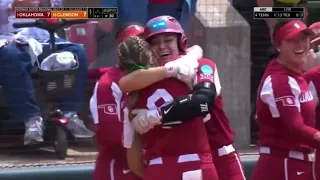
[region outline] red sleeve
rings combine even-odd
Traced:
[[[287,136],[287,138],[291,139],[293,138],[306,143],[312,146],[319,144],[313,137],[317,130],[311,127],[304,124],[303,118],[300,112],[301,110],[301,106],[299,98],[301,92],[300,87],[298,83],[294,78],[284,75],[275,75],[273,76],[268,76],[265,80],[261,89],[260,96],[262,101],[268,105],[271,114],[273,118],[277,119],[279,123],[279,130],[287,131],[283,134]]]
[[[213,61],[208,59],[203,58],[199,60],[199,64],[198,69],[195,80],[195,84],[202,82],[211,82],[215,84],[217,92],[217,96],[221,94],[221,86],[218,73],[217,67],[216,65]]]
[[[101,145],[109,145],[110,143],[119,144],[121,145],[122,128],[121,117],[122,117],[121,110],[121,104],[122,94],[118,86],[111,77],[113,74],[108,71],[98,80],[96,84],[94,89],[93,94],[90,100],[90,109],[94,123],[96,127],[96,136],[97,142]]]

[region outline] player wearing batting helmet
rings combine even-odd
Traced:
[[[200,78],[202,74],[212,75],[214,66],[213,62],[208,60],[199,61],[195,58],[191,59],[180,59],[174,60],[182,54],[186,54],[186,36],[181,26],[175,18],[168,16],[161,16],[150,20],[146,26],[145,37],[151,46],[158,64],[162,64],[173,72],[177,65],[184,64],[182,68],[187,68],[188,66],[192,69],[198,67],[197,78],[193,90],[190,90],[187,85],[174,78],[168,78],[151,85],[146,88],[137,91],[138,97],[134,103],[130,101],[133,117],[131,116],[133,128],[141,135],[135,136],[135,140],[140,136],[146,152],[146,157],[148,164],[143,174],[144,179],[157,180],[161,180],[165,179],[169,180],[184,179],[218,179],[215,168],[212,162],[211,151],[208,141],[203,121],[203,117],[210,111],[213,104],[216,90],[211,78]],[[136,157],[131,153],[128,157],[129,166],[131,158]],[[188,122],[184,123],[181,121],[187,121],[184,116],[188,116]],[[132,151],[133,143],[131,149],[129,145],[128,153]],[[201,72],[198,66],[198,62],[202,68]],[[195,62],[196,64],[188,64],[188,62]],[[188,143],[183,141],[187,139]],[[172,126],[178,126],[173,128]]]
[[[211,102],[207,107],[205,102],[198,106],[200,109],[196,109],[198,105],[194,105],[194,109],[190,110],[186,109],[185,104],[180,104],[175,102],[162,107],[162,115],[163,121],[175,121],[179,120],[179,123],[174,123],[174,125],[183,123],[187,123],[195,117],[200,117],[204,119],[209,141],[212,151],[211,151],[216,168],[220,179],[223,180],[241,180],[245,179],[242,166],[237,152],[233,145],[234,132],[231,128],[227,117],[223,109],[223,99],[221,95],[221,86],[216,65],[210,60],[202,58],[199,59],[198,76],[191,82],[196,82],[207,81],[213,84],[215,93],[212,97],[215,102],[212,104]],[[149,33],[147,33],[146,39],[151,45],[156,53],[158,53],[162,61],[170,61],[174,57],[170,50],[170,46],[166,46],[165,40],[170,41],[168,34],[178,34],[180,41],[178,41],[179,54],[188,53],[185,43],[187,39],[187,37],[179,31],[164,28],[160,29],[161,26],[165,26],[168,25],[162,22],[158,24],[151,24],[155,19],[149,21],[148,25],[155,28],[149,28]],[[120,80],[120,86],[130,92],[135,90],[140,89],[162,80],[163,76],[154,73],[153,77],[153,81],[148,81],[149,84],[143,83],[137,83],[142,75],[139,78],[137,74],[134,78],[127,78],[123,83]],[[199,91],[197,83],[193,88],[198,90],[200,95],[204,97],[211,98],[206,95],[205,88]],[[135,84],[127,79],[134,79]],[[139,72],[140,74],[147,73],[147,70],[143,72]],[[179,102],[182,98],[177,98],[176,101]],[[177,113],[180,105],[181,112]],[[166,114],[166,107],[170,110]],[[200,112],[205,110],[207,112],[202,114]],[[136,117],[143,116],[143,112]],[[147,131],[150,129],[146,128],[143,130]],[[185,101],[190,104],[192,102]]]

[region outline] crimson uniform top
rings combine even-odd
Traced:
[[[313,96],[314,101],[316,105],[316,128],[320,130],[320,108],[319,104],[320,88],[320,66],[317,66],[311,69],[302,76],[306,79],[306,80],[308,84],[310,90]]]
[[[123,124],[120,115],[123,97],[120,89],[118,85],[118,82],[123,75],[122,70],[117,67],[110,67],[106,72],[99,80],[96,84],[93,95],[90,101],[90,106],[95,125],[96,125],[96,137],[97,141],[101,148],[107,150],[110,156],[115,156],[124,157],[125,153],[125,149],[123,147],[122,142]]]
[[[179,126],[169,129],[162,128],[161,126],[157,126],[142,136],[142,140],[146,151],[146,156],[147,160],[157,158],[163,156],[178,156],[183,154],[200,153],[198,154],[207,153],[212,153],[209,145],[206,131],[202,117],[185,123]],[[139,91],[139,99],[133,109],[155,109],[161,106],[171,103],[176,98],[183,95],[190,94],[189,88],[182,82],[174,78],[170,78],[156,83],[149,87]],[[206,81],[211,83],[211,78],[202,78],[203,75],[208,76],[213,76],[213,70],[215,66],[213,62],[207,59],[201,59],[199,62],[199,67],[197,75],[197,82]]]
[[[311,92],[309,91],[308,84],[302,76],[302,74],[291,71],[285,68],[275,60],[272,60],[269,64],[264,74],[258,91],[257,106],[257,121],[260,126],[259,135],[259,145],[286,150],[294,150],[308,153],[312,153],[313,147],[318,143],[312,138],[317,131],[313,128],[315,125],[315,106]]]
[[[320,108],[319,104],[320,86],[320,66],[317,66],[311,69],[303,75],[307,82],[308,82],[309,88],[312,93],[314,100],[314,101],[316,104],[316,127],[319,131],[320,129]],[[316,152],[315,170],[316,169],[319,171],[315,171],[315,175],[317,178],[320,177],[320,171],[319,173],[320,163],[320,159],[319,161],[320,156],[320,152],[318,149]],[[317,149],[319,148],[318,146]]]
[[[215,102],[215,104],[210,113],[204,120],[206,123],[206,128],[210,145],[212,149],[216,149],[226,145],[233,144],[234,140],[234,132],[230,126],[230,124],[225,112],[224,113],[223,106],[223,98],[221,94],[221,86],[220,82],[217,68],[216,64],[212,63],[214,64],[213,73],[209,75],[205,74],[204,73],[200,74],[200,80],[209,80],[215,84],[217,96]],[[212,60],[204,59],[206,61],[210,61]]]

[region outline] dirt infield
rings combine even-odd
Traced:
[[[47,147],[39,149],[14,148],[2,149],[0,151],[0,169],[5,168],[20,168],[31,167],[50,166],[61,165],[84,164],[94,164],[97,153],[96,150],[96,145],[92,142],[84,142],[82,143],[72,144],[69,146],[67,159],[63,160],[58,160],[52,148]],[[257,147],[252,147],[244,150],[238,150],[241,156],[257,156]]]
[[[54,152],[53,148],[47,147],[42,148],[38,149],[18,148],[9,148],[5,149],[1,148],[0,153],[0,168],[17,168],[41,166],[63,165],[66,164],[81,164],[94,163],[97,153],[95,144],[92,142],[84,142],[82,143],[72,144],[69,146],[67,159],[63,160],[58,160]]]

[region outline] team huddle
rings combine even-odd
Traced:
[[[187,37],[178,21],[171,16],[161,16],[152,19],[144,26],[133,24],[123,27],[119,32],[117,41],[118,45],[118,65],[109,68],[96,84],[93,95],[90,101],[90,107],[96,128],[96,136],[99,148],[94,175],[94,180],[132,180],[136,179],[157,180],[245,180],[242,164],[238,154],[233,145],[234,134],[223,108],[223,101],[217,66],[212,60],[203,58],[202,49],[198,46],[187,48]],[[282,24],[279,30],[275,30],[275,43],[280,50],[279,57],[270,63],[260,86],[257,111],[257,119],[261,128],[260,132],[261,140],[260,158],[254,170],[253,179],[258,180],[269,179],[278,180],[301,179],[306,180],[315,178],[315,171],[312,167],[313,160],[304,158],[309,156],[320,143],[320,133],[313,128],[315,121],[315,106],[312,100],[313,93],[308,93],[311,83],[316,89],[316,79],[309,78],[308,84],[299,73],[301,64],[299,58],[304,60],[307,49],[309,55],[311,31],[301,21],[292,21]],[[309,41],[309,45],[305,47],[303,41]],[[289,66],[287,59],[293,59]],[[298,176],[296,171],[303,173]]]

